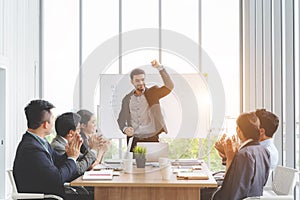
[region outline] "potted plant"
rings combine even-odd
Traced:
[[[138,146],[134,147],[133,151],[135,159],[136,159],[136,162],[137,168],[143,168],[145,167],[146,159],[145,157],[146,153],[146,148],[141,146]]]

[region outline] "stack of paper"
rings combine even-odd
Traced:
[[[113,176],[113,170],[102,170],[98,171],[86,171],[84,174],[82,179],[85,180],[112,180]]]
[[[172,161],[172,165],[177,166],[194,166],[201,165],[203,161],[196,159],[179,159]]]
[[[194,180],[207,180],[210,178],[207,175],[207,174],[200,172],[178,172],[177,177],[177,179],[181,179]]]

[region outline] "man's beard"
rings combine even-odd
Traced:
[[[136,91],[137,90],[141,92],[143,92],[145,88],[145,84],[143,85],[139,85],[136,87]]]
[[[144,89],[142,88],[138,88],[135,90],[141,91],[139,92],[143,92]]]

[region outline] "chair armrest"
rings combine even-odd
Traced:
[[[12,193],[12,198],[17,199],[43,199],[48,198],[53,199],[62,200],[64,199],[56,195],[47,194],[49,195],[47,195],[35,193],[14,193],[13,195]]]
[[[50,198],[59,200],[63,200],[64,199],[58,196],[49,194],[50,195],[44,195],[45,200],[46,198]]]
[[[78,194],[82,194],[89,195],[90,194],[88,190],[83,186],[76,186],[76,187]]]
[[[44,194],[30,193],[13,193],[12,196],[13,199],[42,199],[44,198]]]
[[[265,196],[257,197],[249,197],[242,200],[294,200],[294,197],[291,195],[282,195],[280,196],[273,196],[263,197]]]
[[[75,186],[75,187],[70,185],[70,183],[66,182],[65,181],[64,186],[65,190],[68,190],[69,193],[74,194],[84,194],[89,195],[89,193],[85,187],[83,186]]]
[[[263,196],[259,198],[262,200],[294,200],[294,196],[290,195],[278,195],[280,196],[276,196],[270,197],[272,196],[268,197],[263,197]]]
[[[224,170],[220,170],[222,171],[218,171],[211,174],[214,176],[218,174],[223,174],[224,176],[225,172]]]

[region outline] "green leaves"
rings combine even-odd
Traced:
[[[134,154],[140,154],[145,155],[146,153],[146,148],[141,146],[136,146],[136,148],[135,146],[133,150]]]

